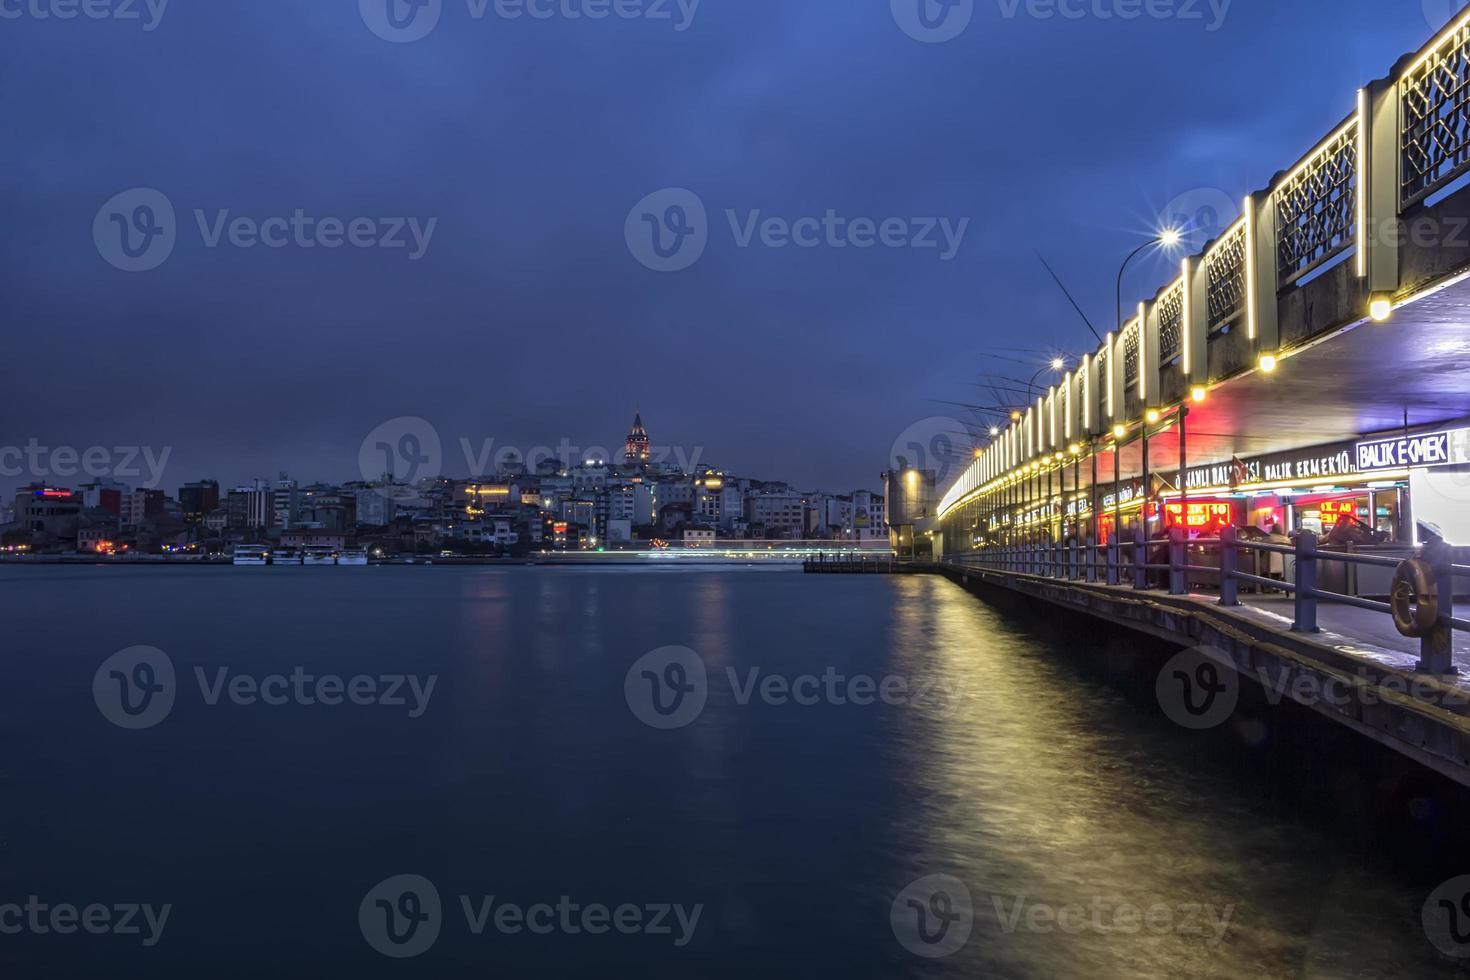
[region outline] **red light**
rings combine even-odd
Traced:
[[[1233,524],[1233,507],[1228,503],[1194,502],[1185,503],[1171,502],[1164,505],[1165,522],[1167,526],[1183,525],[1192,530],[1221,530]]]

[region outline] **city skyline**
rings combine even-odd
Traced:
[[[249,470],[238,464],[213,471],[189,472],[177,460],[190,455],[173,446],[115,445],[49,446],[32,437],[25,445],[0,446],[0,490],[7,498],[26,486],[41,484],[68,486],[111,480],[139,489],[171,490],[195,480],[212,480],[227,488],[290,475],[304,485],[318,483],[336,485],[376,481],[386,473],[369,465],[387,445],[400,482],[414,482],[437,477],[459,481],[493,478],[507,474],[507,464],[519,463],[522,472],[535,473],[538,463],[555,463],[561,469],[600,462],[616,468],[628,461],[632,431],[613,439],[578,441],[565,436],[518,445],[498,440],[493,436],[462,436],[448,441],[426,420],[412,416],[389,420],[367,433],[355,448],[356,465],[345,473],[340,466],[293,470],[280,467]],[[642,435],[643,461],[674,468],[691,475],[706,468],[727,472],[750,472],[745,468],[725,465],[705,444],[675,445],[648,435],[641,408],[634,411],[633,430]],[[432,453],[433,460],[415,467],[400,439],[411,438],[415,453]],[[875,489],[880,482],[881,458],[865,488]],[[821,485],[801,484],[813,490],[824,490]],[[752,476],[774,483],[776,477]]]

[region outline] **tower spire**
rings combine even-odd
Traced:
[[[632,428],[625,443],[625,461],[629,463],[640,463],[647,462],[650,458],[649,438],[643,424],[641,417],[641,410],[635,410],[635,417]]]

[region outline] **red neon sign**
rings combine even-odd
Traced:
[[[1213,531],[1222,530],[1233,524],[1233,508],[1229,503],[1193,502],[1171,502],[1164,505],[1164,513],[1166,526],[1182,525],[1191,530]]]
[[[1331,501],[1323,501],[1318,505],[1320,509],[1320,519],[1324,528],[1333,527],[1344,517],[1357,517],[1357,504],[1355,500],[1345,500]]]

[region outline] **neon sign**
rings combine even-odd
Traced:
[[[1215,531],[1232,526],[1234,514],[1232,505],[1228,503],[1212,502],[1169,502],[1164,505],[1165,524],[1170,527],[1180,525],[1192,530]]]
[[[1329,500],[1320,502],[1320,519],[1324,529],[1333,527],[1344,517],[1356,518],[1358,509],[1356,500],[1341,500],[1333,501]]]

